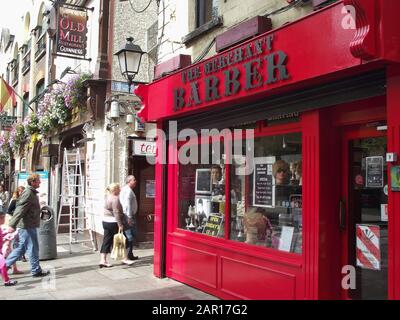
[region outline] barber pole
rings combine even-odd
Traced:
[[[380,238],[380,226],[364,225],[356,225],[357,246],[356,251],[357,262],[357,266],[361,267],[365,269],[380,270],[381,268],[381,261]]]

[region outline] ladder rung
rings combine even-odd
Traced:
[[[75,220],[83,220],[88,218],[86,217],[73,217],[70,219]]]
[[[66,196],[61,195],[61,197],[67,198],[71,198],[84,197],[84,195],[68,195],[70,196],[64,195]]]
[[[80,243],[88,242],[92,242],[92,240],[88,239],[86,240],[75,240],[72,242],[73,244]]]
[[[68,224],[65,223],[63,224],[58,224],[58,226],[68,226],[71,224],[67,223]]]

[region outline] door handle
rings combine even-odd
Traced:
[[[341,230],[345,230],[347,225],[346,220],[347,217],[346,212],[346,201],[342,199],[341,201],[340,199],[339,210],[339,222],[340,228]]]

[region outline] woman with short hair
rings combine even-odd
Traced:
[[[102,268],[108,268],[112,266],[111,264],[107,262],[107,256],[111,251],[114,235],[120,231],[124,231],[123,222],[123,210],[119,198],[120,191],[121,191],[119,183],[113,183],[108,186],[107,190],[108,194],[106,198],[104,210],[103,220],[102,222],[104,230],[104,234],[102,246],[100,252],[101,253],[99,267]],[[126,264],[131,264],[130,260],[123,260],[122,262]]]

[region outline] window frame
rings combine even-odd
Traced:
[[[249,244],[230,239],[231,207],[231,176],[232,164],[225,164],[225,206],[224,237],[215,237],[195,232],[179,227],[179,168],[180,164],[177,162],[173,165],[169,165],[170,169],[168,181],[168,190],[173,193],[173,197],[169,197],[173,202],[168,204],[167,214],[168,220],[168,233],[174,236],[196,240],[204,244],[215,246],[223,246],[227,249],[237,250],[238,248],[258,254],[263,255],[286,258],[291,260],[300,261],[303,257],[305,253],[304,242],[304,237],[306,228],[305,223],[305,211],[302,212],[302,234],[303,240],[301,253],[281,251],[277,249]],[[303,118],[300,113],[298,121],[266,127],[263,120],[256,121],[256,125],[254,131],[254,139],[265,137],[281,135],[293,133],[301,133],[302,146],[304,145]],[[173,154],[177,157],[179,152],[179,148],[186,143],[199,145],[206,142],[200,136],[196,142],[191,141],[187,142],[177,142],[175,146],[170,145],[174,151]],[[242,136],[235,139],[245,139],[245,131],[243,131]],[[304,148],[302,147],[301,155],[304,160]],[[304,198],[305,194],[303,189],[302,193]],[[234,141],[232,137],[230,144]],[[225,143],[221,137],[222,143]],[[303,167],[303,176],[304,174],[304,165]]]

